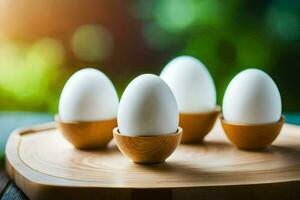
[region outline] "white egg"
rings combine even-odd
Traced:
[[[171,134],[176,132],[178,128],[179,119],[179,114],[175,98],[172,92],[165,82],[162,79],[155,75],[149,74],[145,74],[139,76],[132,80],[125,90],[120,101],[119,109],[117,118],[119,130],[121,134],[132,136],[143,136],[154,135]]]
[[[210,74],[204,65],[197,59],[190,56],[181,56],[174,59],[167,64],[161,73],[160,77],[167,83],[173,92],[176,98],[178,104],[179,112],[186,113],[198,113],[211,111],[216,108],[216,91],[214,83],[212,78]]]
[[[254,124],[263,124],[276,122],[280,119],[281,115],[282,108],[281,101],[281,97],[278,89],[276,85],[270,76],[264,72],[260,70],[256,69],[248,69],[241,72],[235,76],[228,86],[225,93],[223,101],[223,115],[225,120],[229,122],[237,123]]]
[[[111,81],[105,74],[98,70],[90,68],[80,70],[71,76],[65,85],[61,94],[59,102],[59,115],[62,121],[68,122],[77,121],[94,121],[111,119],[116,118],[119,100],[115,89]]]

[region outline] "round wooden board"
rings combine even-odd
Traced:
[[[248,189],[255,191],[252,195],[261,190],[266,194],[270,194],[277,187],[286,189],[287,184],[289,188],[299,187],[300,179],[300,126],[284,125],[282,132],[271,148],[261,151],[243,151],[237,149],[229,143],[222,130],[219,121],[203,144],[187,145],[180,145],[175,152],[165,163],[148,165],[135,164],[122,155],[112,141],[107,149],[86,151],[77,150],[63,138],[53,123],[15,131],[9,138],[6,149],[7,169],[8,173],[20,188],[32,199],[70,199],[95,198],[110,199],[114,198],[131,199],[142,197],[155,197],[177,199],[192,197],[211,198],[219,192],[223,199],[232,191],[237,195],[237,191]],[[264,187],[273,189],[269,193]]]

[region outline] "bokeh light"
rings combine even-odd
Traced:
[[[74,33],[71,40],[72,49],[75,55],[80,59],[84,61],[89,61],[93,62],[96,61],[100,61],[110,56],[112,52],[113,48],[113,38],[111,34],[107,29],[102,26],[98,25],[85,25],[78,27]]]
[[[293,11],[287,11],[281,8],[273,6],[271,6],[268,10],[266,14],[266,22],[268,27],[270,28],[274,35],[276,35],[279,39],[289,41],[294,41],[299,39],[300,33],[300,17]]]
[[[157,24],[163,29],[167,31],[173,32],[177,32],[181,31],[185,29],[190,25],[192,24],[196,16],[195,1],[193,0],[184,0],[186,1],[178,0],[161,0],[157,5],[155,9],[155,13],[154,13]]]
[[[0,86],[2,90],[6,91],[6,93],[1,93],[4,95],[10,95],[14,96],[18,98],[21,91],[22,94],[23,92],[23,85],[19,84],[19,80],[21,73],[19,73],[20,69],[22,72],[25,67],[25,52],[24,47],[21,46],[9,41],[5,41],[7,42],[2,42],[0,48]]]
[[[30,65],[34,65],[38,66],[42,68],[50,68],[48,69],[60,67],[64,62],[64,48],[60,42],[54,39],[48,38],[44,38],[34,43],[30,48],[27,57],[27,61]]]
[[[3,91],[0,95],[1,98],[10,99],[9,103],[16,101],[20,106],[25,105],[34,105],[35,108],[43,108],[51,105],[49,102],[53,93],[51,86],[51,81],[55,81],[54,78],[64,61],[64,50],[62,45],[57,40],[46,38],[37,41],[31,45],[13,42],[11,41],[2,42],[0,46],[0,89]],[[4,105],[8,107],[11,105]]]

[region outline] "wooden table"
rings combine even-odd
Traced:
[[[300,199],[300,185],[292,183],[287,183],[285,184],[272,184],[267,185],[261,184],[258,188],[256,187],[255,191],[249,186],[241,186],[232,188],[228,187],[220,187],[211,192],[207,189],[203,190],[203,194],[201,199],[269,199]],[[51,121],[53,116],[47,114],[39,113],[0,113],[0,120],[1,134],[2,140],[8,137],[2,137],[5,135],[7,136],[12,130],[18,127],[28,125],[44,122]],[[13,182],[9,180],[9,178],[5,172],[3,168],[0,171],[0,200],[17,199],[28,199],[23,192],[18,189]],[[287,122],[298,124],[300,125],[300,114],[296,115],[287,115]],[[158,194],[160,191],[152,191],[149,195],[149,200],[154,198],[153,194]],[[132,199],[139,199],[139,191],[137,191]],[[160,196],[165,196],[167,199],[171,197],[170,194],[160,194]],[[3,155],[3,144],[0,150],[0,156]]]

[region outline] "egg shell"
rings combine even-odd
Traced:
[[[112,119],[116,118],[119,100],[115,89],[111,81],[105,74],[98,70],[90,68],[86,68],[76,72],[76,73],[72,75],[66,83],[62,91],[59,102],[59,115],[62,121],[66,122],[79,121],[95,121]]]
[[[164,81],[156,75],[149,74],[145,74],[139,76],[132,80],[125,90],[120,101],[120,102],[117,120],[120,134],[131,136],[143,136],[171,134],[175,133],[178,130],[179,116],[176,100],[173,93]]]
[[[184,113],[198,113],[211,111],[216,109],[216,91],[215,87],[214,82],[210,74],[202,62],[195,58],[190,56],[181,56],[174,59],[167,64],[161,73],[160,76],[169,86],[173,92],[176,98],[178,104],[179,112]]]
[[[278,89],[276,85],[270,76],[264,72],[258,69],[248,69],[241,72],[235,76],[226,89],[223,101],[223,115],[225,120],[229,122],[235,123],[250,124],[264,124],[276,122],[280,119],[281,115],[282,108],[281,101],[281,97]]]

